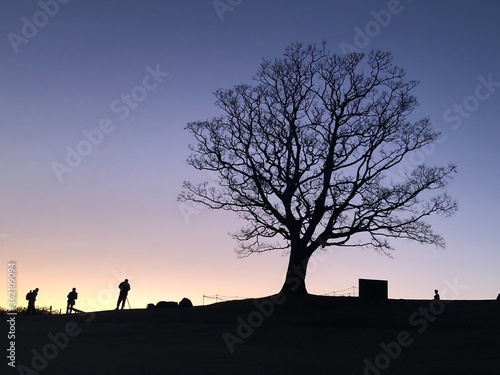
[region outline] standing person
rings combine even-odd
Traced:
[[[67,295],[68,300],[67,301],[67,307],[66,314],[71,313],[76,302],[75,302],[78,297],[78,293],[76,292],[76,288],[73,288],[71,292]]]
[[[440,296],[439,295],[438,290],[435,290],[434,300],[440,300]]]
[[[32,291],[29,292],[27,296],[28,302],[27,314],[32,314],[34,315],[36,311],[35,304],[36,298],[39,290],[40,289],[36,288]]]
[[[26,295],[26,299],[28,302],[27,310],[27,314],[29,314],[31,309],[31,302],[33,291],[34,290],[30,290]]]
[[[115,310],[118,310],[119,308],[120,303],[122,303],[121,309],[123,309],[127,298],[128,292],[131,288],[130,289],[130,284],[128,283],[128,279],[125,279],[124,281],[120,283],[118,287],[119,287],[120,291],[119,297],[117,302],[117,306]]]

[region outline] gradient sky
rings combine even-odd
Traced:
[[[75,286],[80,294],[76,307],[89,311],[115,308],[119,282],[129,277],[132,289],[128,297],[133,307],[145,307],[148,302],[189,298],[196,304],[203,304],[203,295],[261,297],[280,291],[288,260],[279,253],[266,253],[239,260],[233,250],[237,245],[227,234],[245,224],[234,215],[176,202],[183,180],[201,181],[210,177],[187,166],[188,144],[194,141],[184,129],[187,122],[207,119],[219,114],[214,104],[214,90],[250,82],[262,59],[278,57],[291,42],[318,43],[325,39],[330,49],[342,55],[348,45],[364,52],[377,49],[392,51],[395,63],[406,70],[408,78],[421,81],[415,93],[421,103],[415,115],[430,117],[434,126],[443,130],[441,142],[405,163],[405,167],[421,161],[431,164],[457,163],[459,172],[448,190],[459,202],[460,211],[452,218],[435,217],[430,221],[447,242],[446,250],[396,240],[393,260],[370,250],[332,248],[311,261],[307,283],[310,293],[322,294],[357,286],[359,277],[389,280],[389,298],[432,298],[434,288],[440,289],[443,298],[492,299],[500,292],[498,229],[500,130],[500,46],[500,2],[453,0],[332,1],[264,0],[130,1],[64,0],[56,9],[52,0],[5,0],[0,3],[0,261],[0,278],[7,279],[7,261],[14,260],[17,265],[18,305],[24,305],[27,290],[39,287],[38,305],[64,309],[68,292]],[[86,156],[70,159],[73,167],[57,177],[53,163],[65,164],[69,152],[78,148]],[[108,132],[89,149],[86,134],[95,134],[100,127]],[[450,290],[449,281],[468,287],[455,294]],[[7,306],[7,289],[0,289],[0,306]],[[39,24],[35,31],[26,22]],[[126,94],[137,100],[127,102]],[[147,76],[156,70],[156,79]]]

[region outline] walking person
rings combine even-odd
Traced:
[[[32,314],[34,315],[36,312],[35,303],[39,289],[37,288],[33,289],[35,290],[29,292],[26,297],[28,301],[27,315]]]
[[[124,281],[119,284],[120,293],[118,298],[116,310],[120,309],[119,308],[120,302],[121,304],[121,309],[123,309],[126,301],[129,290],[131,289],[127,278]]]
[[[73,311],[73,307],[75,304],[78,297],[78,293],[76,292],[76,288],[73,288],[71,292],[68,293],[67,298],[68,298],[67,303],[67,307],[66,314],[68,314],[72,312]]]

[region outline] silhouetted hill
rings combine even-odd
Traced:
[[[16,362],[47,374],[288,374],[434,374],[500,374],[500,360],[498,354],[500,347],[500,304],[496,301],[452,301],[410,300],[364,301],[357,298],[307,296],[283,301],[275,297],[226,302],[184,309],[141,309],[117,311],[104,311],[86,315],[36,316],[18,316],[16,324]]]

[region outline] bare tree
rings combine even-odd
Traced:
[[[367,55],[356,53],[340,56],[330,53],[325,46],[291,44],[281,58],[263,61],[254,79],[255,85],[237,85],[232,89],[216,91],[216,105],[222,109],[223,115],[212,120],[189,123],[186,127],[198,142],[190,147],[193,152],[187,162],[197,170],[211,171],[215,181],[196,184],[185,182],[178,200],[199,202],[211,208],[233,211],[246,220],[247,226],[232,235],[240,243],[237,252],[242,256],[273,250],[286,249],[289,253],[289,264],[282,292],[289,294],[306,294],[305,278],[309,259],[317,249],[333,246],[371,247],[390,256],[389,238],[402,238],[443,247],[445,242],[423,219],[432,214],[452,215],[458,206],[443,190],[456,170],[455,166],[438,167],[419,165],[401,178],[394,179],[390,173],[407,155],[434,142],[439,136],[427,118],[412,121],[408,118],[418,103],[411,93],[418,82],[405,80],[405,72],[393,64],[391,53],[375,51]]]

